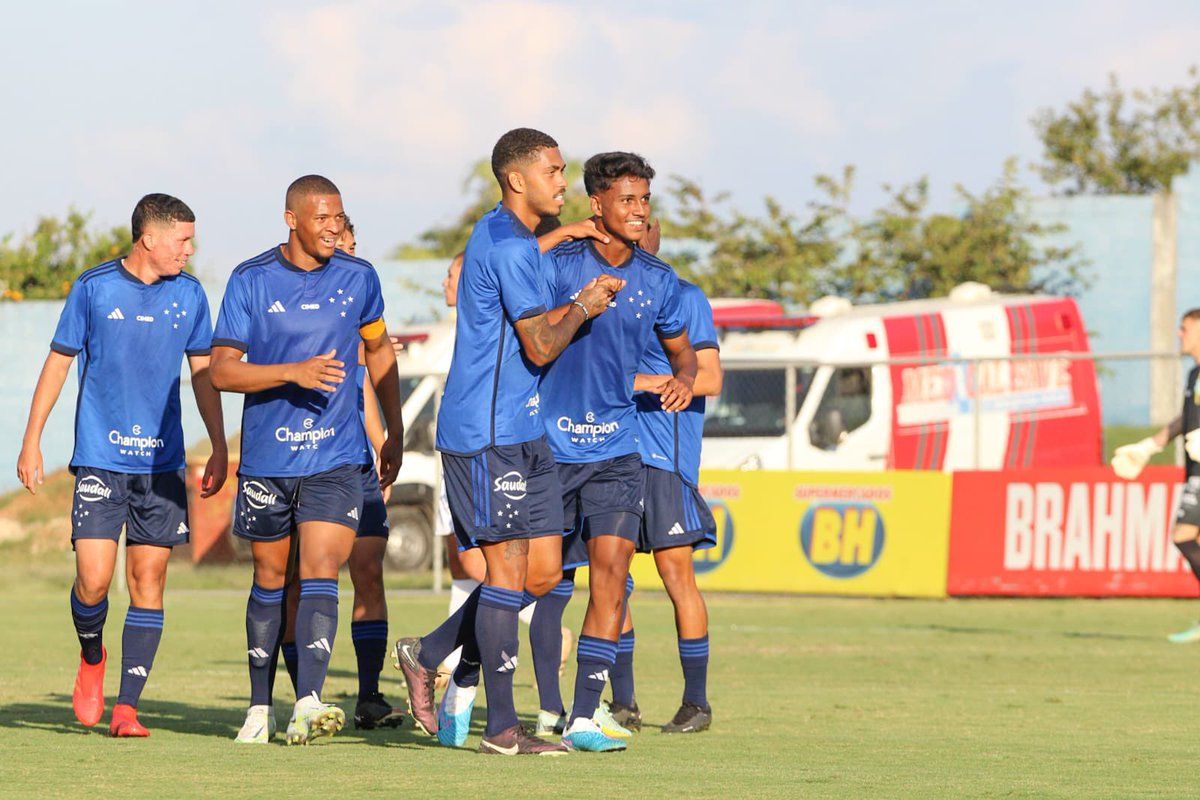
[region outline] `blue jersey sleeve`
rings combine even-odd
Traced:
[[[213,340],[211,319],[207,297],[202,288],[197,287],[193,325],[185,350],[186,355],[191,356],[207,355],[211,353]]]
[[[696,286],[688,284],[681,288],[681,301],[685,308],[685,315],[689,337],[694,350],[709,349],[719,349],[717,332],[715,328],[711,306],[703,291]]]
[[[381,319],[384,313],[384,304],[379,276],[375,269],[371,268],[367,272],[367,295],[362,306],[363,311],[360,317],[360,324],[366,324]]]
[[[673,274],[665,285],[662,299],[658,307],[658,314],[654,326],[656,333],[663,338],[674,338],[687,330],[687,324],[680,301],[680,289],[678,281]]]
[[[493,247],[487,256],[489,266],[495,274],[498,285],[501,303],[509,320],[514,322],[544,313],[550,308],[540,254],[535,240],[521,239],[510,239],[502,242]]]
[[[65,355],[74,356],[82,350],[87,339],[90,315],[90,295],[89,284],[83,281],[77,280],[70,290],[51,343],[51,349]]]
[[[249,304],[249,293],[247,283],[242,274],[235,272],[229,279],[221,305],[215,331],[212,340],[212,345],[232,347],[248,353],[252,322]]]

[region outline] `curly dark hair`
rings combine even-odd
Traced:
[[[586,193],[590,196],[606,190],[617,180],[624,177],[642,178],[649,181],[655,177],[655,171],[643,157],[633,153],[616,151],[597,154],[588,159],[584,166],[584,181]]]

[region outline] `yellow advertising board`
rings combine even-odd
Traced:
[[[703,470],[700,488],[712,510],[718,526],[716,547],[694,553],[698,585],[704,590],[872,596],[946,597],[951,485],[951,475],[938,472],[833,473],[768,471]],[[635,582],[645,588],[661,586],[651,555],[635,556],[632,571]]]

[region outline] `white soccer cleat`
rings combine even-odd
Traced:
[[[334,735],[345,726],[345,714],[339,707],[321,702],[314,692],[296,702],[287,730],[287,745],[306,745],[317,738]]]
[[[238,743],[247,744],[267,744],[274,738],[277,728],[273,705],[254,705],[248,709],[245,721],[234,740]]]

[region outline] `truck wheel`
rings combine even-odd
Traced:
[[[386,562],[390,568],[403,571],[413,571],[427,568],[431,565],[432,545],[432,526],[426,513],[419,507],[408,505],[390,505],[388,509],[389,534],[386,552]]]

